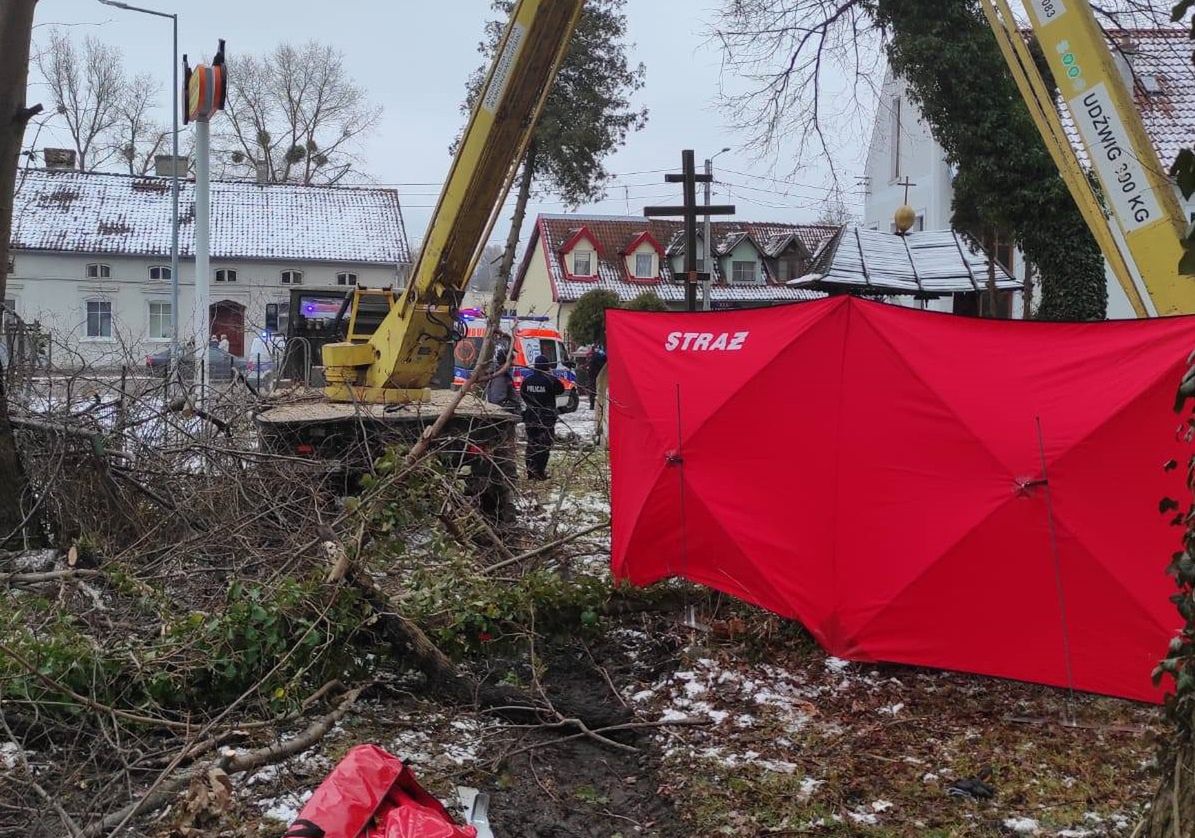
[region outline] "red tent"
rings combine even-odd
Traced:
[[[1162,469],[1180,451],[1173,397],[1195,339],[1195,318],[1068,324],[970,319],[839,297],[791,306],[720,313],[670,314],[609,311],[614,574],[640,585],[680,575],[801,621],[831,654],[854,660],[899,662],[987,674],[1145,700],[1161,699],[1149,676],[1179,623],[1166,570],[1180,534],[1158,510],[1162,497],[1183,498],[1183,469]]]

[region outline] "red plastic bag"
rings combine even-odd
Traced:
[[[412,771],[397,758],[374,745],[363,745],[352,748],[317,789],[283,838],[476,838],[476,830],[470,826],[458,826],[443,806],[419,786]]]

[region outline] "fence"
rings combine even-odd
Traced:
[[[49,367],[51,350],[49,333],[36,321],[28,323],[20,319],[10,308],[0,306],[0,361],[7,384],[15,379],[26,378]]]

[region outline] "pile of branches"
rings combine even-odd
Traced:
[[[30,485],[23,533],[29,546],[0,556],[0,833],[114,835],[165,809],[174,834],[203,834],[230,805],[234,775],[309,749],[368,691],[383,692],[409,669],[421,673],[423,689],[450,702],[485,705],[517,723],[601,728],[626,719],[573,719],[531,695],[469,676],[421,627],[442,607],[408,588],[387,586],[387,564],[401,556],[409,568],[420,552],[449,564],[469,561],[480,574],[494,568],[521,576],[573,536],[522,550],[518,533],[502,530],[479,514],[445,451],[428,439],[354,453],[372,467],[347,499],[339,465],[262,450],[253,424],[260,397],[237,383],[213,389],[200,410],[177,381],[84,371],[28,383],[11,412]]]

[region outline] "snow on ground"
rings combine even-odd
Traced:
[[[15,742],[9,741],[4,742],[0,742],[0,767],[7,771],[15,770],[20,763],[21,748]],[[31,752],[26,751],[25,754],[27,758]]]
[[[588,400],[583,398],[581,404],[576,412],[560,416],[557,425],[557,437],[562,441],[570,441],[575,439],[578,443],[582,443],[594,440],[596,436],[596,413],[588,409]]]
[[[1034,819],[1026,817],[1012,817],[1004,820],[1003,826],[1016,834],[1035,835],[1040,833],[1041,829],[1039,822]]]

